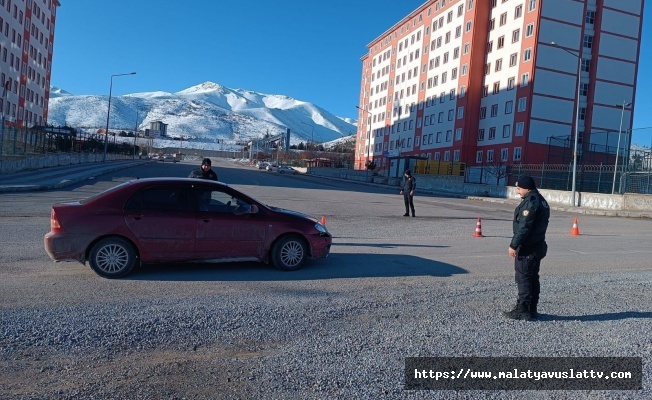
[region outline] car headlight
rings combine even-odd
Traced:
[[[316,223],[315,226],[315,227],[319,232],[324,233],[328,233],[328,231],[326,227],[320,223]]]

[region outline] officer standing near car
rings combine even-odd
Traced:
[[[403,188],[400,194],[404,195],[405,212],[404,216],[407,217],[412,213],[412,217],[415,217],[415,209],[413,201],[414,195],[414,191],[416,188],[416,179],[412,175],[410,170],[406,170],[404,173]]]
[[[538,318],[537,307],[539,299],[540,287],[539,275],[540,261],[547,255],[547,245],[545,241],[545,237],[550,215],[550,209],[548,203],[538,191],[534,179],[529,176],[521,176],[516,183],[517,191],[522,200],[515,210],[513,224],[513,236],[508,251],[509,256],[515,259],[515,279],[518,290],[518,296],[517,303],[513,310],[503,313],[507,318],[519,320],[533,321]]]
[[[211,160],[208,158],[204,158],[200,167],[195,169],[189,174],[188,178],[195,178],[211,180],[218,181],[218,177],[216,173],[212,169]]]

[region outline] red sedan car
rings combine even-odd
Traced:
[[[296,270],[308,259],[325,258],[329,254],[332,238],[324,225],[314,218],[295,212],[265,205],[222,183],[212,181],[183,178],[148,178],[126,182],[95,196],[80,201],[53,205],[51,212],[51,231],[44,236],[45,249],[53,260],[76,260],[84,264],[87,260],[96,273],[107,278],[118,278],[129,274],[136,265],[149,263],[202,261],[206,262],[255,260],[273,264],[281,270]]]

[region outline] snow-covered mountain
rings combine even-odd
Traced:
[[[175,93],[161,92],[146,92],[111,97],[110,130],[133,130],[137,124],[139,131],[150,127],[150,122],[160,121],[168,125],[168,136],[199,143],[216,143],[218,138],[223,142],[231,143],[264,137],[266,134],[275,135],[283,133],[290,127],[292,144],[313,141],[317,143],[328,142],[356,134],[355,121],[338,117],[315,105],[285,96],[264,94],[242,89],[231,89],[212,82],[206,82]],[[50,93],[48,124],[79,128],[97,129],[106,127],[108,96],[94,95],[74,95],[53,86]]]

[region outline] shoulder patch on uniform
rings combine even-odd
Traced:
[[[522,212],[523,216],[527,217],[529,214],[529,210],[525,210]]]

